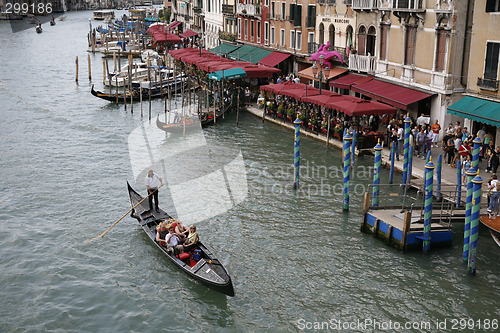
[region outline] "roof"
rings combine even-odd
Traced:
[[[292,55],[290,54],[275,51],[258,61],[258,64],[260,64],[268,66],[273,67],[277,65]]]
[[[366,82],[371,80],[375,77],[371,76],[364,76],[353,74],[348,74],[344,76],[337,79],[333,81],[330,81],[330,86],[333,86],[337,88],[347,89],[350,90],[352,85],[352,84]]]
[[[382,103],[358,98],[354,99],[350,98],[351,99],[342,98],[344,99],[332,101],[329,105],[334,109],[343,113],[350,116],[373,115],[391,114],[396,113],[396,109],[389,105]]]
[[[165,43],[166,40],[167,42],[168,43],[178,43],[182,41],[180,37],[167,31],[166,35],[165,32],[165,26],[163,25],[154,25],[149,28],[148,29],[147,31],[153,38],[157,43]]]
[[[495,126],[500,128],[500,103],[478,98],[470,96],[466,96],[460,100],[452,105],[448,107],[448,113],[483,123]]]
[[[235,79],[242,78],[246,77],[246,73],[241,67],[237,67],[232,69],[217,71],[209,75],[209,79],[213,79],[218,81],[225,80],[230,80]]]
[[[327,80],[325,82],[324,77],[322,81],[324,83],[325,83],[329,80],[337,77],[342,74],[343,74],[349,70],[344,68],[338,67],[334,67],[332,68],[331,68],[329,76]],[[314,76],[312,70],[312,66],[309,67],[297,73],[299,77],[306,78],[304,79],[311,80],[316,80],[318,79],[314,79]]]
[[[240,48],[240,46],[227,44],[228,43],[221,43],[220,45],[209,50],[211,52],[218,55],[225,55],[239,48]]]
[[[359,81],[351,86],[351,90],[357,92],[374,99],[388,104],[401,109],[406,110],[409,105],[432,96],[434,94],[431,94],[383,81],[376,79],[374,79],[364,83],[359,83]]]

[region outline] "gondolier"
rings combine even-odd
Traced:
[[[148,191],[149,198],[149,207],[151,211],[153,208],[153,199],[154,197],[155,204],[155,208],[156,212],[159,212],[158,195],[158,189],[162,184],[163,186],[162,178],[151,169],[149,169],[148,173],[145,179],[146,186]]]

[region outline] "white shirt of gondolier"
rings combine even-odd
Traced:
[[[145,181],[146,185],[149,189],[153,189],[153,190],[157,188],[161,185],[161,179],[157,173],[153,172],[153,174],[150,178],[149,174],[146,176]]]

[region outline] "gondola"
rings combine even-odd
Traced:
[[[185,129],[186,132],[200,128],[200,124],[201,122],[201,127],[207,126],[214,123],[213,111],[212,109],[210,113],[207,109],[200,113],[200,122],[191,122],[187,122],[185,127],[182,122],[174,124],[168,124],[159,120],[159,115],[157,118],[156,123],[158,128],[166,132],[173,133],[183,133]],[[232,103],[227,103],[222,110],[221,108],[216,110],[217,119],[221,118],[223,114],[229,111]]]
[[[157,117],[156,124],[158,128],[166,132],[179,134],[182,133],[186,132],[186,133],[194,131],[201,128],[200,123],[197,116],[193,116],[193,117],[187,119],[185,124],[184,125],[183,121],[176,123],[172,124],[168,124],[159,120],[159,114]]]
[[[182,271],[192,278],[213,289],[229,296],[234,296],[234,290],[231,279],[227,271],[222,264],[208,248],[200,241],[197,248],[200,251],[192,250],[201,254],[199,260],[195,262],[193,253],[183,253],[176,255],[168,253],[167,248],[156,242],[156,228],[158,224],[166,219],[171,218],[170,215],[161,209],[157,212],[153,210],[149,210],[149,202],[145,200],[132,210],[131,216],[137,219],[142,228],[150,239],[166,257]],[[144,198],[134,190],[127,181],[128,191],[132,207],[135,206]]]
[[[128,103],[130,101],[131,93],[132,95],[132,99],[135,101],[140,100],[140,92],[136,90],[128,91],[124,93],[107,93],[99,91],[94,90],[94,86],[92,84],[91,93],[91,94],[95,96],[106,100],[112,102],[116,102],[117,96],[118,98],[118,102],[122,104],[125,97]],[[156,98],[164,96],[164,94],[158,93],[156,94],[151,94],[151,98]],[[143,91],[143,99],[145,99],[149,98],[149,95],[145,95]]]
[[[493,239],[498,246],[500,246],[500,216],[491,216],[487,214],[485,215],[481,215],[480,218],[481,223],[482,223],[488,228]]]

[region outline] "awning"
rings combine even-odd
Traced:
[[[225,43],[221,43],[220,45],[209,50],[211,52],[215,54],[220,55],[222,56],[234,51],[239,48],[240,48],[240,46],[232,45]]]
[[[184,38],[189,38],[194,36],[198,36],[198,33],[194,31],[189,29],[189,30],[186,31],[178,35],[181,37]]]
[[[242,67],[245,71],[247,74],[247,78],[269,78],[276,74],[281,73],[281,70],[261,65],[252,65],[254,64]]]
[[[168,28],[169,29],[173,29],[182,23],[179,21],[175,21],[171,23],[167,26]]]
[[[334,81],[330,81],[329,85],[338,88],[346,89],[350,90],[352,85],[358,83],[363,83],[369,81],[370,81],[375,77],[371,76],[364,76],[353,74],[348,74]]]
[[[288,58],[292,54],[274,51],[274,52],[263,58],[257,63],[260,64],[268,66],[273,67],[277,65]]]
[[[432,96],[433,95],[413,89],[404,87],[376,79],[363,83],[356,83],[351,86],[351,90],[358,92],[366,96],[388,104],[401,109],[406,110],[409,105]]]
[[[230,80],[247,77],[246,76],[246,72],[240,67],[239,67],[231,69],[218,71],[210,74],[208,79],[211,79],[219,81],[224,80]]]
[[[272,53],[272,51],[265,50],[254,46],[248,45],[244,45],[239,48],[229,53],[228,57],[233,60],[248,61],[256,64],[262,59]]]
[[[154,25],[150,27],[147,31],[153,38],[157,43],[165,43],[165,41],[168,43],[178,43],[182,41],[180,37],[167,31],[166,35],[165,32],[165,26],[163,25]]]
[[[330,105],[333,106],[332,108],[344,113],[345,114],[351,116],[374,115],[392,114],[396,113],[396,109],[389,105],[382,103],[373,101],[369,101],[364,99],[348,99],[344,98],[344,99],[331,102]]]
[[[311,66],[297,73],[299,77],[314,81],[315,80],[317,81],[314,77],[312,70],[312,66]],[[343,74],[348,71],[348,69],[337,67],[333,67],[330,71],[330,72],[329,76],[327,80],[329,80],[337,77],[342,74]],[[323,83],[327,83],[327,82],[323,77],[322,81]]]
[[[260,86],[260,90],[268,91],[273,93],[278,94],[281,90],[286,89],[290,86],[293,85],[297,84],[291,81],[285,81],[287,82],[272,84],[264,85]]]
[[[311,96],[303,97],[300,101],[311,103],[313,104],[322,106],[329,101],[333,101],[335,99],[343,99],[343,95],[338,94],[327,90],[326,91],[322,90],[322,94],[320,95]],[[327,92],[326,94],[324,93]]]
[[[469,96],[466,96],[460,100],[447,108],[447,113],[452,114],[469,119],[494,126],[500,127],[500,103],[482,99]]]

